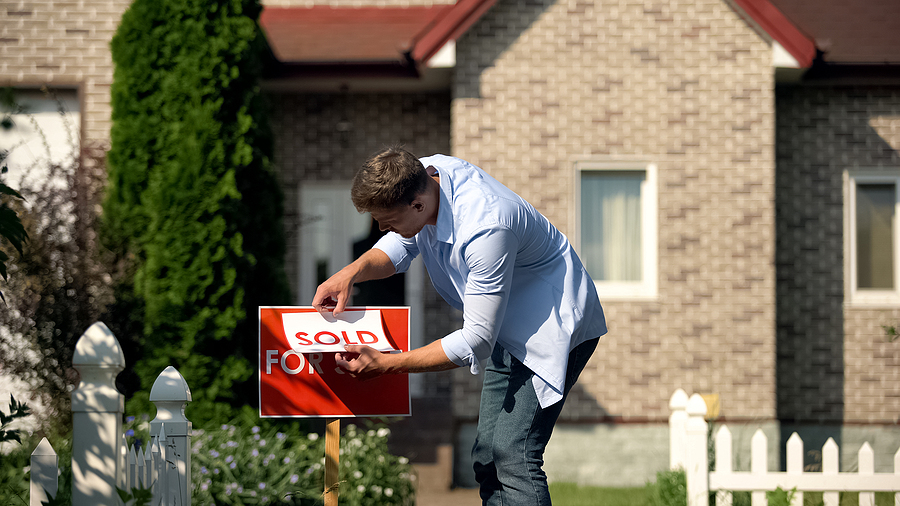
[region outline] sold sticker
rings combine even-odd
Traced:
[[[343,352],[345,345],[366,345],[383,352],[395,351],[385,335],[380,311],[347,311],[337,316],[327,313],[282,313],[282,323],[285,336],[292,350],[301,353]]]

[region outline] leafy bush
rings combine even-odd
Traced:
[[[79,379],[71,365],[75,343],[90,325],[101,319],[112,325],[104,313],[113,301],[112,284],[117,276],[112,265],[113,259],[99,244],[95,230],[98,217],[99,198],[105,179],[104,152],[94,148],[73,149],[57,162],[50,153],[50,141],[32,113],[7,98],[2,107],[13,109],[22,125],[10,124],[9,129],[22,128],[41,137],[44,152],[29,166],[18,167],[26,176],[16,183],[24,200],[4,200],[15,207],[28,240],[21,245],[22,254],[8,260],[9,279],[4,292],[7,303],[0,312],[0,360],[6,374],[17,377],[29,385],[40,399],[36,412],[42,425],[65,431],[71,420],[69,415],[70,393]],[[62,99],[52,90],[43,89],[44,98],[56,102],[57,112],[70,137],[74,138],[76,126]],[[127,352],[127,336],[123,336],[114,328]]]
[[[325,439],[314,432],[308,433],[297,423],[286,425],[263,421],[254,426],[248,416],[211,430],[194,429],[192,439],[192,497],[195,505],[244,505],[271,504],[304,506],[321,504],[324,485]],[[340,502],[341,506],[410,505],[414,503],[414,473],[407,459],[390,454],[387,445],[390,429],[373,426],[365,430],[349,424],[340,440]],[[149,417],[127,417],[125,427],[129,442],[149,440]]]
[[[686,472],[682,469],[657,472],[657,481],[653,484],[649,485],[650,491],[651,503],[655,506],[687,506]]]
[[[108,185],[103,208],[103,234],[105,243],[118,254],[134,259],[134,277],[120,291],[133,293],[139,302],[144,352],[134,368],[144,384],[129,402],[130,409],[143,412],[151,409],[147,395],[157,374],[170,364],[176,367],[191,387],[194,400],[188,408],[191,420],[200,427],[233,417],[232,407],[255,402],[257,383],[252,379],[256,357],[257,306],[289,303],[290,297],[283,270],[282,194],[271,165],[272,143],[259,82],[266,43],[257,22],[261,8],[257,0],[135,0],[124,14],[110,45],[115,68],[111,94],[112,119]]]
[[[49,506],[64,505],[71,505],[71,439],[62,433],[47,433],[23,434],[21,430],[9,429],[9,423],[16,419],[30,415],[27,406],[12,399],[9,406],[10,414],[5,416],[0,410],[0,420],[4,430],[1,439],[5,441],[16,441],[20,443],[6,453],[0,454],[0,504],[28,506],[30,493],[30,473],[31,455],[43,436],[47,437],[58,456],[60,469],[58,494],[49,501]]]

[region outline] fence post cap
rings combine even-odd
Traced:
[[[707,412],[707,406],[704,400],[701,395],[694,393],[690,398],[687,404],[686,410],[689,415],[698,416],[705,416]]]
[[[680,388],[675,391],[670,399],[669,404],[669,408],[673,410],[680,409],[685,409],[688,404],[689,399],[686,393],[683,389]]]
[[[183,377],[174,366],[169,366],[158,376],[151,389],[149,399],[151,401],[185,401],[187,402],[192,400],[190,389]]]
[[[56,456],[57,454],[54,450],[49,442],[45,436],[37,446],[31,455],[34,456]]]
[[[101,322],[96,322],[87,329],[77,342],[72,360],[73,366],[92,366],[104,368],[114,368],[123,369],[125,365],[125,358],[118,340],[105,324]]]

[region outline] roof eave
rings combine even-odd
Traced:
[[[802,32],[777,8],[768,0],[732,0],[734,4],[744,11],[763,30],[783,47],[797,62],[801,68],[808,68],[812,65],[817,53],[814,42]]]
[[[414,38],[412,50],[410,52],[411,59],[419,65],[425,65],[448,41],[455,40],[468,30],[481,16],[495,4],[497,0],[458,0],[456,4],[432,24],[424,29]]]

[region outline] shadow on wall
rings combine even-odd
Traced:
[[[842,448],[842,426],[845,420],[845,380],[847,374],[858,374],[859,370],[846,370],[845,356],[854,356],[853,322],[845,322],[844,258],[842,174],[844,170],[889,168],[896,170],[900,161],[897,151],[870,125],[873,117],[883,115],[899,116],[897,93],[872,87],[780,86],[776,90],[776,194],[777,414],[781,424],[781,449],[794,431],[799,433],[808,450],[805,465],[816,466],[815,454],[830,436]]]
[[[457,68],[456,72],[474,72],[474,78],[456,79],[455,98],[480,98],[480,77],[485,69],[492,67],[497,59],[551,6],[558,3],[554,0],[516,0],[497,3],[456,42],[457,62],[472,62],[468,65],[475,67]],[[468,42],[474,38],[491,40],[489,42],[480,41],[475,43]]]

